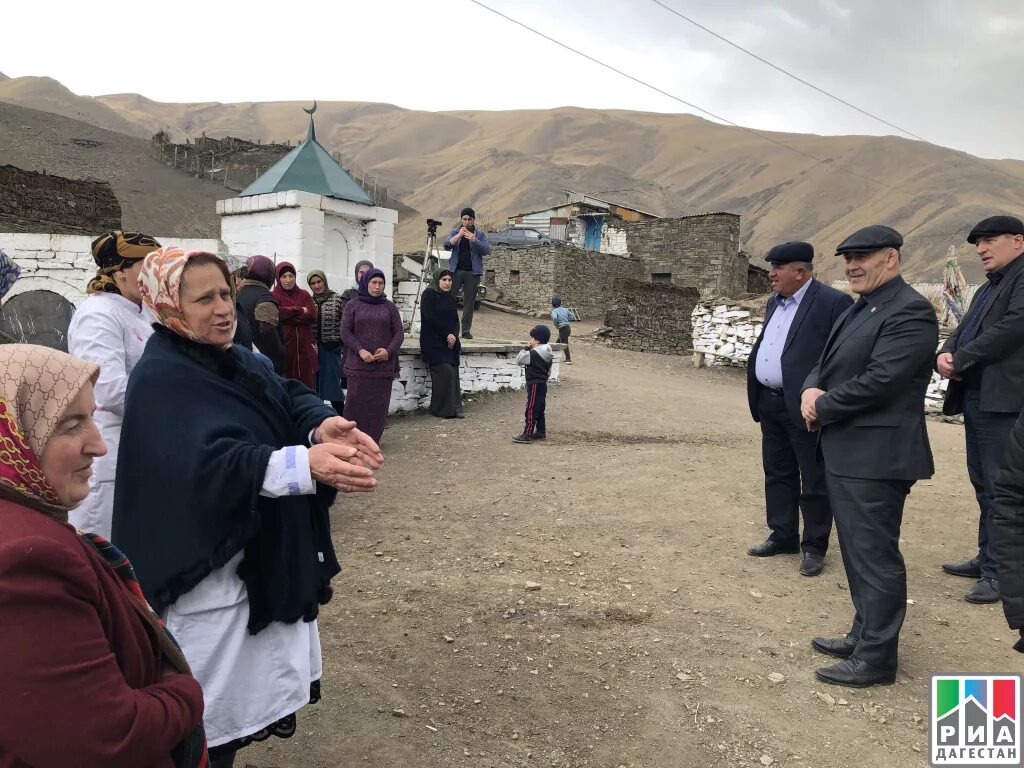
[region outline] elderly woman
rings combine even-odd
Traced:
[[[149,235],[116,230],[96,238],[92,243],[92,256],[99,270],[86,288],[88,296],[75,313],[68,330],[68,349],[72,355],[99,365],[100,373],[95,389],[97,408],[95,419],[109,452],[95,462],[89,496],[69,514],[69,521],[78,528],[109,539],[112,514],[116,463],[125,393],[130,373],[140,358],[152,331],[152,315],[143,308],[138,280],[143,258],[161,245]]]
[[[317,307],[309,293],[296,285],[296,269],[290,262],[281,262],[277,267],[277,283],[272,292],[279,307],[283,340],[287,357],[285,376],[302,382],[311,389],[315,389],[318,366],[318,355],[312,329],[317,321]]]
[[[422,358],[429,368],[431,379],[431,401],[429,410],[432,415],[443,418],[463,418],[459,374],[460,350],[458,314],[454,299],[451,295],[452,273],[447,269],[437,269],[434,273],[430,287],[423,292],[421,307],[420,349]]]
[[[211,254],[164,247],[146,258],[140,278],[143,296],[160,323],[129,383],[115,498],[113,540],[136,560],[141,589],[178,639],[203,688],[206,705],[205,724],[215,766],[230,765],[238,748],[271,735],[290,737],[296,728],[295,711],[319,698],[322,666],[316,617],[331,595],[330,580],[340,571],[330,536],[329,510],[337,491],[373,490],[373,471],[383,461],[376,444],[339,416],[299,381],[279,378],[245,350],[232,345],[236,309],[225,262]]]
[[[287,365],[287,354],[282,341],[279,307],[270,290],[275,281],[274,264],[267,256],[255,255],[247,258],[238,275],[236,300],[237,316],[241,325],[243,318],[255,347],[279,375],[284,375]]]
[[[384,430],[391,397],[392,383],[398,372],[398,353],[405,336],[400,313],[384,293],[385,277],[380,269],[369,269],[361,276],[357,298],[345,305],[342,324],[342,338],[346,349],[344,367],[348,385],[344,416],[358,423],[360,429],[376,441],[380,440]]]
[[[355,280],[353,284],[341,294],[342,304],[343,307],[351,300],[356,298],[359,293],[359,283],[365,272],[374,267],[373,262],[366,260],[359,260],[356,265],[354,271]]]
[[[314,330],[318,353],[319,368],[316,379],[316,391],[324,400],[329,401],[338,413],[342,413],[344,406],[344,395],[341,384],[341,356],[343,348],[340,331],[343,303],[340,296],[329,288],[325,273],[319,270],[314,270],[308,274],[307,281],[313,294],[312,298],[317,308],[317,320]]]
[[[179,649],[141,596],[130,564],[111,545],[93,534],[79,534],[67,521],[68,511],[87,497],[93,464],[107,452],[93,417],[97,366],[52,349],[11,343],[0,348],[0,442],[6,457],[0,467],[0,674],[0,765],[15,768],[110,768],[206,766],[207,758],[202,730],[203,696]]]

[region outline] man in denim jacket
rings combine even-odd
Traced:
[[[467,206],[461,212],[461,225],[452,229],[443,244],[444,250],[452,252],[448,266],[453,275],[451,292],[454,297],[463,288],[463,311],[461,319],[462,338],[472,339],[471,329],[477,290],[483,275],[483,257],[489,253],[490,247],[484,232],[475,227],[475,211]]]

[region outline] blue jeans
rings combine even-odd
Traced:
[[[978,532],[978,553],[982,578],[994,579],[999,576],[991,545],[992,535],[994,485],[1003,462],[1011,431],[1018,414],[986,411],[981,410],[978,391],[968,390],[965,396],[964,411],[967,462],[968,472],[980,509]]]

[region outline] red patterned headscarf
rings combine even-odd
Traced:
[[[0,346],[0,495],[49,513],[62,516],[67,510],[43,474],[39,459],[47,442],[67,408],[87,383],[95,383],[99,373],[98,366],[53,349],[34,345],[8,344]]]

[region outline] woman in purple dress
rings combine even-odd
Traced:
[[[380,269],[370,269],[360,278],[357,298],[346,303],[343,313],[341,332],[345,350],[344,369],[348,385],[344,409],[345,418],[356,421],[360,429],[378,442],[384,430],[392,391],[392,381],[398,375],[398,352],[404,340],[403,324],[399,311],[384,293],[385,275]]]

